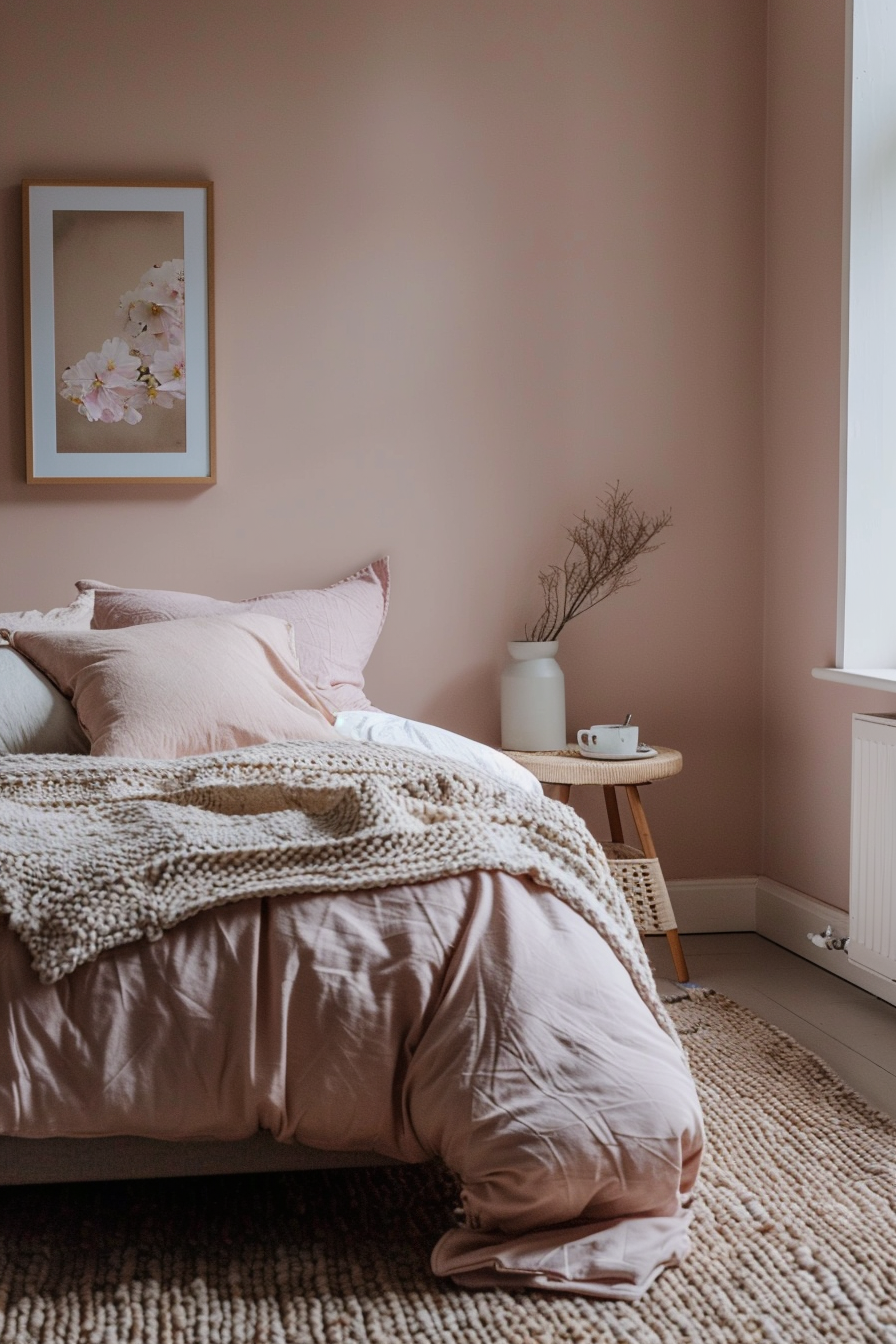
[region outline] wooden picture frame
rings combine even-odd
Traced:
[[[215,483],[213,268],[213,191],[211,182],[114,182],[25,180],[22,185],[23,199],[27,483],[32,484],[139,483],[199,485]]]

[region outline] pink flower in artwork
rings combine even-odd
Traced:
[[[125,416],[129,423],[137,423],[142,417],[142,413],[148,407],[154,406],[169,409],[175,405],[175,398],[169,393],[160,391],[154,380],[146,375],[137,386],[135,391],[129,399],[129,411],[135,415],[136,419],[130,420]]]
[[[153,385],[148,385],[146,393],[148,400],[148,404],[167,409],[173,408],[176,403],[176,399],[174,395]]]
[[[163,302],[172,311],[183,308],[185,296],[185,274],[183,259],[175,259],[152,268],[141,277],[141,286],[150,286],[158,297],[158,301]]]
[[[75,365],[68,368],[63,372],[61,395],[76,404],[80,413],[91,421],[114,422],[127,418],[128,401],[138,384],[140,359],[132,354],[126,342],[117,336],[104,342],[100,352],[91,352]]]
[[[150,365],[150,372],[158,382],[160,391],[167,392],[178,398],[185,398],[185,362],[183,348],[173,347],[166,350],[157,352]]]
[[[125,332],[136,341],[140,339],[142,352],[147,355],[155,348],[164,348],[182,334],[184,321],[184,264],[182,260],[173,260],[146,271],[137,287],[121,296],[118,308],[125,313]]]
[[[184,328],[185,276],[183,259],[174,259],[148,269],[141,278],[138,286],[122,295],[119,304],[127,340],[117,337],[105,341],[100,352],[92,352],[63,372],[59,395],[76,405],[80,414],[93,422],[138,424],[149,405],[169,409],[185,399]]]

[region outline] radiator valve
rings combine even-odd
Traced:
[[[835,937],[832,928],[829,924],[822,933],[808,933],[808,940],[816,946],[829,950],[848,951],[849,937]]]

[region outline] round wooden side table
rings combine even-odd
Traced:
[[[687,981],[689,976],[673,910],[639,792],[638,786],[678,774],[684,765],[681,753],[672,748],[656,747],[656,756],[628,761],[605,761],[582,757],[574,743],[562,751],[540,752],[504,751],[507,755],[531,771],[541,783],[546,795],[568,804],[572,786],[589,785],[602,786],[612,842],[604,845],[614,875],[631,905],[636,923],[642,933],[666,933],[679,982]],[[641,847],[640,851],[625,845],[616,789],[624,789]]]

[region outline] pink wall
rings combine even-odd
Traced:
[[[771,0],[769,17],[766,324],[764,787],[764,874],[844,909],[848,904],[851,713],[866,710],[892,712],[892,697],[813,680],[810,668],[834,663],[836,623],[840,412],[841,286],[845,0]]]
[[[669,877],[755,873],[760,855],[761,399],[765,0],[571,0],[333,1],[201,0],[178,10],[175,42],[155,36],[142,8],[32,0],[7,12],[2,83],[3,285],[0,331],[9,400],[0,419],[0,607],[65,603],[81,574],[134,585],[182,587],[227,596],[330,581],[386,550],[394,557],[394,605],[368,680],[377,703],[494,741],[503,643],[537,613],[536,570],[563,553],[562,527],[608,482],[620,477],[647,510],[671,507],[675,524],[663,549],[643,563],[641,584],[571,627],[561,640],[572,728],[633,710],[647,737],[683,748],[686,773],[652,790],[648,803]],[[24,486],[18,180],[52,176],[211,177],[216,185],[217,365],[220,485],[211,489]],[[828,697],[800,675],[799,695]]]

